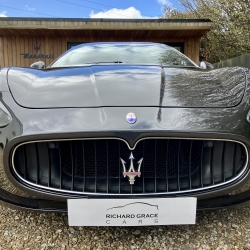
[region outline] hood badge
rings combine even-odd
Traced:
[[[123,167],[123,175],[124,177],[128,176],[129,177],[129,181],[131,185],[133,185],[135,181],[135,177],[138,176],[139,178],[141,174],[140,170],[143,159],[142,157],[140,160],[136,163],[138,163],[138,167],[137,171],[135,171],[134,164],[133,162],[135,158],[134,157],[132,153],[132,151],[129,158],[130,160],[130,166],[128,172],[126,169],[126,165],[125,167],[126,162],[121,158],[120,159],[122,163]]]
[[[129,113],[126,115],[126,119],[129,124],[134,124],[137,120],[136,115],[133,113]]]

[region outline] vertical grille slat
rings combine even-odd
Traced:
[[[179,140],[178,145],[178,161],[177,168],[178,166],[177,171],[177,188],[180,192],[180,154],[181,144],[181,140]]]
[[[106,145],[107,155],[106,153],[107,160],[107,164],[106,162],[107,166],[106,165],[107,173],[107,194],[109,191],[109,166],[108,168],[109,164],[109,158],[108,154],[109,156],[108,145],[108,140],[106,140]]]
[[[23,148],[22,152],[23,150],[23,154],[24,166],[24,178],[27,179],[28,179],[27,176],[27,158],[26,149],[26,145],[23,145],[22,150]]]
[[[71,178],[71,189],[73,192],[74,188],[74,159],[72,146],[72,142],[70,140],[70,152],[71,166],[72,173]]]
[[[213,186],[214,184],[214,176],[213,161],[214,147],[214,145],[211,149],[210,156],[210,164],[211,178],[211,182]]]
[[[226,142],[223,142],[222,156],[222,160],[221,165],[222,163],[222,179],[225,183],[225,169],[224,162],[225,152]]]
[[[142,185],[143,193],[145,193],[145,178],[144,171],[145,165],[144,167],[145,157],[144,158],[145,150],[145,139],[143,142],[143,150],[142,155],[143,159],[142,164],[142,181],[143,181]]]
[[[239,145],[235,144],[234,146],[234,150],[233,165],[233,173],[235,177],[236,175],[236,158],[237,146]]]
[[[169,152],[168,154],[169,146],[169,139],[167,140],[166,155],[166,167],[165,171],[166,177],[166,192],[170,191],[169,190],[168,175],[168,162]]]
[[[192,149],[193,141],[191,141],[189,153],[189,157],[188,170],[188,174],[189,188],[190,190],[192,187],[191,172],[191,165],[192,153]]]
[[[150,138],[139,141],[133,150],[129,149],[126,143],[119,139],[106,139],[64,140],[49,142],[37,142],[24,144],[16,148],[14,159],[15,173],[30,184],[35,184],[46,189],[46,187],[65,192],[69,191],[78,192],[76,193],[125,194],[131,195],[136,194],[178,193],[215,186],[218,184],[228,183],[240,174],[244,172],[243,169],[247,166],[246,161],[248,159],[246,149],[242,144],[230,141],[186,139],[156,138],[158,139]],[[134,184],[130,185],[129,176],[124,177],[121,159],[125,160],[126,172],[129,168],[132,160],[136,173],[138,170],[138,162],[143,158],[140,169],[141,177],[136,176]],[[129,159],[131,152],[135,159]]]
[[[83,192],[85,192],[86,186],[86,169],[85,156],[85,152],[84,143],[83,142],[85,141],[82,141],[82,147],[83,159],[83,163],[82,161],[83,165]]]
[[[118,191],[120,195],[121,191],[121,159],[120,161],[121,157],[120,146],[120,142],[118,139],[118,147],[119,157],[118,155],[119,159],[118,157],[119,164],[118,162],[119,166],[119,183],[118,187],[119,191]]]
[[[40,172],[39,168],[40,170],[39,163],[40,165],[39,161],[39,158],[38,147],[37,143],[35,143],[36,151],[37,165],[36,180],[36,184],[40,183],[39,182],[39,170]]]
[[[48,154],[48,163],[49,161],[48,168],[48,184],[47,184],[49,188],[51,185],[51,160],[50,149],[48,144],[47,142]]]
[[[157,162],[156,161],[157,157],[156,159],[157,153],[157,140],[155,140],[155,144],[154,157],[154,192],[157,193],[157,185],[156,172],[157,164],[156,166]]]
[[[94,161],[95,167],[94,165],[95,169],[95,194],[97,191],[97,157],[96,152],[97,154],[96,149],[96,140],[94,140]]]
[[[62,177],[63,172],[61,159],[61,155],[60,142],[58,145],[58,149],[59,163],[60,174],[58,175],[60,175],[59,178],[60,183],[59,186],[61,190],[63,186],[62,187],[63,179],[63,175]]]
[[[204,141],[203,141],[201,150],[201,154],[200,167],[200,186],[203,187],[204,187],[203,182],[203,155]]]

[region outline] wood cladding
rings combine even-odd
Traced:
[[[41,60],[45,62],[46,66],[67,50],[67,42],[76,42],[121,41],[130,41],[153,42],[161,42],[165,43],[176,42],[184,42],[184,54],[197,63],[199,63],[199,37],[172,38],[171,36],[166,37],[163,30],[161,35],[158,30],[158,36],[154,36],[154,31],[148,31],[146,32],[142,30],[138,31],[129,31],[123,30],[122,32],[118,31],[95,31],[85,30],[87,36],[57,36],[59,37],[51,36],[15,36],[17,35],[0,36],[0,68],[12,66],[24,67],[28,67],[33,63]],[[24,58],[25,56],[20,54],[25,54],[41,56],[49,56],[53,55],[54,58]],[[40,48],[37,52],[33,46],[40,45]],[[66,30],[64,34],[68,34]]]

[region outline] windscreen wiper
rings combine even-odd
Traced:
[[[121,61],[107,61],[103,62],[87,62],[83,64],[96,64],[109,63],[124,63]]]

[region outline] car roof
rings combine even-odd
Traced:
[[[143,45],[147,46],[152,45],[159,45],[171,48],[171,46],[166,45],[162,43],[148,42],[84,42],[80,44],[72,47],[70,50],[73,49],[81,47],[85,45],[102,45],[100,44],[106,45],[104,44],[110,45],[108,44],[117,45]]]

